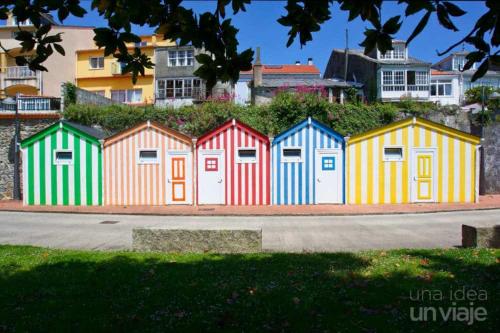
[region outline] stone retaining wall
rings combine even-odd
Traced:
[[[15,124],[14,115],[0,117],[0,200],[12,199],[13,191],[13,182],[14,166],[12,158],[13,158],[13,139],[15,131]],[[45,118],[40,115],[35,117],[22,115],[20,120],[21,140],[28,137],[49,126],[58,120],[58,115],[52,114]],[[22,164],[21,157],[20,160]]]
[[[500,122],[497,122],[483,129],[483,137],[484,139],[482,143],[484,157],[484,166],[482,178],[483,181],[482,188],[485,194],[496,194],[500,193]]]

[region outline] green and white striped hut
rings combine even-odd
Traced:
[[[102,205],[102,149],[100,140],[104,139],[104,132],[92,128],[63,120],[26,139],[21,142],[23,161],[23,178],[24,204],[29,205]]]

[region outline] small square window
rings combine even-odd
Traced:
[[[205,161],[205,171],[209,171],[207,172],[214,171],[218,171],[218,159],[216,158],[206,158]]]
[[[300,148],[283,148],[282,151],[282,162],[301,162],[302,158],[302,149]]]
[[[322,170],[327,171],[331,171],[335,170],[335,157],[322,157]]]
[[[158,153],[158,149],[140,149],[138,155],[138,163],[141,164],[155,164],[159,163]]]
[[[256,161],[256,149],[246,148],[245,148],[238,149],[237,163],[255,163]]]
[[[59,165],[69,165],[73,163],[73,152],[69,150],[60,150],[54,152],[54,164]]]
[[[403,159],[403,148],[401,147],[384,147],[384,161],[402,161]]]

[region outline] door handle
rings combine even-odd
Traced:
[[[415,176],[413,177],[414,181],[417,181],[419,179],[417,178],[419,177]]]
[[[222,177],[221,179],[218,180],[218,183],[222,183],[223,181]]]
[[[321,182],[320,178],[317,178],[317,182]]]
[[[171,183],[171,179],[169,179],[171,178],[167,179],[168,183]]]

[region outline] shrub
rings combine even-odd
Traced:
[[[360,104],[329,104],[326,124],[328,125],[341,134],[345,136],[347,135],[351,136],[380,126],[382,125],[379,113],[376,108]]]
[[[484,92],[484,99],[486,104],[488,101],[489,96],[495,91],[500,92],[500,89],[496,89],[492,87],[488,86],[479,86],[472,88],[468,89],[465,93],[465,99],[467,104],[478,103],[482,103],[483,99],[483,90]]]

